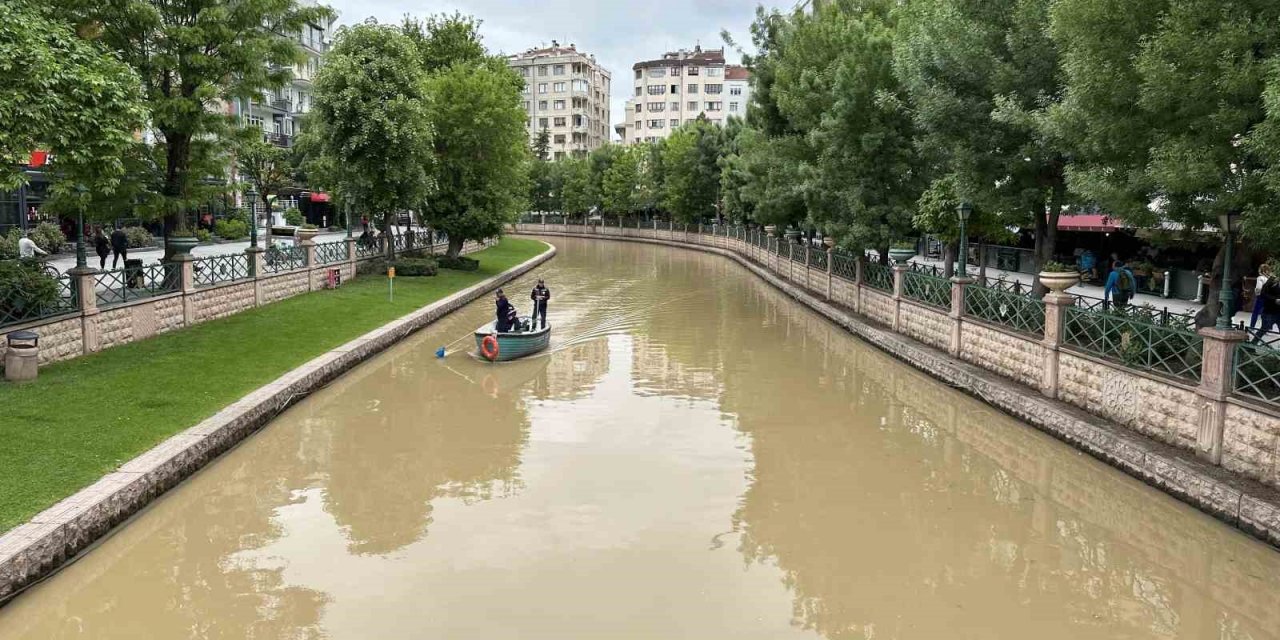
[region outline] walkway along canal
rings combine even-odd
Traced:
[[[816,315],[725,258],[659,246],[557,238],[558,258],[538,272],[554,290],[550,319],[556,334],[549,355],[502,365],[486,364],[458,351],[439,361],[433,351],[468,334],[492,312],[487,302],[475,303],[418,334],[291,408],[275,422],[171,492],[69,567],[0,610],[0,638],[729,638],[1276,638],[1280,623],[1280,552],[900,363]],[[533,274],[506,288],[524,306]]]

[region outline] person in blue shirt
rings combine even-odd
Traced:
[[[1125,308],[1132,297],[1136,296],[1136,280],[1132,272],[1124,266],[1123,262],[1116,260],[1105,284],[1104,293],[1104,301],[1109,299],[1116,308],[1121,309]]]

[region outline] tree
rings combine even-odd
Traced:
[[[84,200],[114,195],[128,170],[125,159],[133,145],[133,133],[142,127],[146,114],[137,75],[116,56],[105,51],[99,43],[82,38],[71,24],[62,20],[54,7],[26,0],[13,0],[0,4],[0,69],[6,69],[5,89],[0,96],[0,189],[14,190],[26,180],[19,167],[33,150],[51,151],[55,159],[55,191],[62,196]]]
[[[556,163],[562,174],[561,182],[562,186],[560,195],[561,209],[566,213],[572,215],[582,215],[589,211],[594,205],[590,194],[591,186],[590,164],[587,158],[568,158]]]
[[[391,229],[395,213],[417,206],[426,200],[433,186],[432,175],[435,159],[425,74],[412,40],[398,28],[370,23],[341,28],[314,83],[316,87],[311,125],[304,134],[334,173],[329,178],[344,198],[353,198],[359,207],[383,218],[383,229]],[[394,242],[386,243],[387,257],[394,257]]]
[[[81,24],[93,26],[104,46],[118,53],[138,74],[153,128],[164,151],[162,162],[163,182],[152,212],[164,217],[166,232],[186,233],[185,212],[201,201],[201,182],[208,176],[222,173],[221,151],[229,139],[229,120],[215,106],[216,101],[261,99],[264,91],[281,86],[291,78],[291,67],[302,59],[298,45],[288,36],[308,24],[332,17],[332,11],[325,6],[304,6],[295,0],[187,0],[183,2],[156,2],[152,0],[53,0],[50,4]]]
[[[505,223],[513,222],[523,203],[526,190],[528,155],[524,112],[518,101],[524,83],[501,59],[489,58],[477,64],[460,63],[431,76],[427,83],[428,92],[433,98],[432,118],[437,130],[434,146],[437,190],[424,207],[424,217],[433,228],[445,231],[449,238],[448,256],[458,256],[465,240],[482,240],[500,233]]]
[[[717,126],[703,119],[698,119],[679,128],[668,137],[662,153],[662,162],[665,173],[663,206],[678,220],[688,223],[715,216],[718,212],[720,188],[720,170],[718,162],[720,154],[721,132]]]
[[[279,194],[280,190],[292,183],[293,167],[287,150],[266,142],[254,126],[241,132],[237,139],[236,152],[237,166],[241,175],[254,189],[266,212],[271,210],[270,196]],[[257,220],[252,220],[251,224],[257,224]]]
[[[549,131],[546,127],[542,127],[539,131],[536,138],[531,147],[531,151],[534,159],[545,162],[550,159],[550,135]]]
[[[640,184],[640,158],[643,148],[639,147],[625,147],[614,157],[613,161],[605,171],[602,182],[602,198],[605,211],[614,213],[620,216],[630,213],[640,208],[639,192]]]
[[[663,190],[666,178],[666,171],[662,161],[662,155],[666,140],[660,139],[654,142],[646,143],[639,147],[639,182],[637,196],[637,207],[653,216],[662,209]]]

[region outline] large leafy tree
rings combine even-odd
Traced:
[[[26,179],[18,168],[33,150],[50,151],[55,157],[55,189],[60,196],[85,199],[115,194],[128,171],[127,158],[132,152],[134,132],[142,127],[146,115],[137,73],[98,43],[81,36],[95,36],[93,28],[77,30],[52,5],[26,0],[10,0],[0,4],[0,72],[5,78],[0,104],[0,189],[14,189]],[[88,213],[99,210],[89,206]]]
[[[237,166],[241,175],[254,189],[265,211],[270,211],[270,196],[279,194],[280,190],[292,183],[294,176],[294,165],[289,151],[265,141],[254,127],[241,131],[237,138],[236,151]]]
[[[326,159],[319,164],[330,168],[329,182],[347,199],[353,199],[360,209],[383,217],[383,229],[391,229],[394,214],[425,202],[433,186],[432,172],[435,160],[426,77],[413,41],[398,28],[370,23],[341,29],[316,80],[314,112],[304,135],[309,138],[308,144]],[[385,244],[388,256],[394,256],[394,242]]]
[[[645,149],[641,147],[625,147],[614,157],[613,161],[605,171],[602,182],[602,196],[604,211],[620,215],[627,214],[640,209],[641,168],[640,161]]]
[[[661,159],[665,172],[663,205],[678,220],[688,223],[717,215],[719,211],[720,181],[720,171],[719,160],[723,134],[717,126],[701,118],[679,128],[668,137],[664,146]]]
[[[164,216],[166,231],[185,230],[186,218],[182,214],[201,200],[201,182],[221,168],[221,151],[229,139],[230,122],[220,107],[220,101],[260,99],[264,91],[281,86],[290,79],[292,65],[301,60],[299,47],[290,36],[308,23],[327,19],[333,12],[325,6],[303,5],[296,0],[185,0],[181,3],[156,0],[53,0],[48,4],[99,33],[102,44],[115,52],[138,73],[158,144],[164,149],[160,168],[163,178],[158,197],[151,199],[156,213]]]
[[[591,194],[591,175],[590,164],[587,158],[567,158],[555,164],[561,175],[560,181],[561,187],[559,198],[561,210],[570,215],[583,215],[595,206]]]

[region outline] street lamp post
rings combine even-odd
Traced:
[[[1216,324],[1216,328],[1226,330],[1231,328],[1232,318],[1232,307],[1234,303],[1234,293],[1230,285],[1230,272],[1233,256],[1234,235],[1238,230],[1240,215],[1239,211],[1231,210],[1220,214],[1217,219],[1225,237],[1224,257],[1221,284],[1219,296],[1220,306],[1220,312]]]
[[[245,197],[248,199],[250,212],[250,229],[251,249],[258,249],[257,227],[256,204],[256,199],[257,195],[256,191],[251,184],[245,193]]]
[[[967,278],[967,235],[966,226],[973,209],[971,204],[967,201],[962,201],[956,209],[959,220],[960,231],[959,248],[960,275]]]
[[[78,196],[77,219],[76,238],[76,269],[83,271],[87,269],[87,262],[84,233],[84,214],[85,204],[84,200],[87,189],[82,185],[77,185],[75,189]]]

